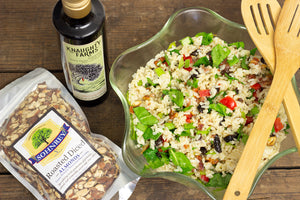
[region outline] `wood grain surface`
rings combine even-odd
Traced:
[[[38,67],[42,67],[51,71],[61,82],[65,84],[61,65],[58,35],[52,23],[52,10],[57,1],[53,0],[45,0],[41,1],[35,0],[26,1],[22,0],[0,0],[0,89],[17,78]],[[243,23],[240,10],[240,0],[182,0],[102,0],[106,14],[106,27],[108,50],[107,54],[110,67],[116,57],[125,50],[147,40],[158,32],[163,26],[172,13],[182,8],[197,6],[209,8],[226,18],[238,23]],[[300,199],[300,157],[296,152],[276,161],[260,180],[253,194],[250,199],[290,199],[295,200]],[[114,91],[110,90],[108,100],[102,104],[95,107],[83,107],[93,132],[105,135],[121,147],[124,131],[124,121],[123,108],[120,101]],[[153,200],[206,199],[210,198],[200,190],[192,189],[175,182],[157,178],[142,178],[138,183],[136,188],[130,199],[134,200],[149,199]],[[0,200],[25,200],[34,199],[31,193],[25,189],[0,163]],[[299,72],[295,75],[300,86],[300,76]]]

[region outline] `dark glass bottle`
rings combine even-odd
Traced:
[[[61,59],[67,86],[80,105],[87,106],[94,106],[104,101],[108,95],[108,69],[105,49],[106,51],[106,43],[104,27],[105,25],[105,14],[103,6],[99,0],[59,0],[56,5],[53,12],[53,23],[60,35],[61,49]]]

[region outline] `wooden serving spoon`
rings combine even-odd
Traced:
[[[250,36],[269,67],[272,73],[274,73],[275,67],[275,60],[274,37],[274,30],[281,8],[279,3],[275,0],[242,0],[241,8],[244,21]],[[294,90],[292,84],[290,83],[287,88],[285,94],[283,102],[288,119],[292,132],[299,154],[300,154],[300,108],[298,100]]]
[[[269,136],[281,103],[287,87],[296,71],[297,71],[300,65],[300,53],[299,49],[300,43],[300,38],[299,34],[300,30],[300,0],[286,0],[281,11],[277,22],[274,39],[276,58],[276,68],[270,89],[264,103],[251,132],[240,159],[235,170],[224,196],[224,199],[231,200],[247,199],[250,189],[254,179],[266,145]]]

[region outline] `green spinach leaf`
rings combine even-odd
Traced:
[[[170,98],[172,102],[176,104],[177,106],[182,107],[183,105],[184,100],[184,96],[182,92],[176,89],[171,89],[169,90],[163,90],[163,94],[168,95],[169,95]]]
[[[232,176],[231,174],[227,174],[223,177],[220,172],[213,175],[213,176],[206,185],[206,186],[210,187],[214,187],[223,188],[223,189],[227,188],[227,187]]]
[[[244,48],[245,47],[244,42],[237,42],[229,44],[229,46],[236,46],[236,48],[241,48],[239,47]]]
[[[145,85],[146,88],[151,86],[155,87],[159,84],[157,83],[153,83],[153,81],[149,78],[147,78],[147,83]]]
[[[254,56],[257,50],[257,48],[254,48],[250,50],[250,55]]]
[[[183,171],[181,172],[184,174],[185,174],[190,171],[194,168],[191,163],[189,159],[186,156],[186,155],[181,152],[176,152],[172,149],[173,150],[169,150],[170,158],[170,159],[173,163],[174,165],[179,166],[180,166]]]
[[[232,66],[240,61],[239,60],[234,54],[234,56],[232,60],[227,60],[227,63],[231,66]]]
[[[164,124],[170,131],[176,129],[175,125],[173,123],[169,122],[168,122]]]
[[[141,107],[137,107],[133,108],[133,110],[135,114],[139,120],[143,125],[146,125],[151,126],[157,123],[158,123],[158,119],[155,117],[150,113],[145,109],[147,108]]]
[[[202,45],[209,45],[212,41],[213,37],[214,37],[212,33],[201,32],[199,33],[198,33],[194,36],[197,37],[202,36]]]
[[[246,63],[246,56],[244,56],[241,61],[241,68],[246,69],[244,70],[249,70],[249,68],[247,64]]]
[[[211,52],[212,59],[213,63],[213,67],[217,67],[221,64],[223,60],[227,58],[227,57],[230,53],[230,49],[229,51],[228,47],[224,47],[219,44],[214,47],[213,48]]]
[[[203,65],[207,66],[211,64],[207,57],[205,56],[200,58],[194,63],[194,65],[192,66],[199,67],[201,65]]]
[[[160,67],[154,69],[155,72],[158,76],[159,77],[164,74],[165,74],[165,71]]]
[[[231,114],[227,113],[226,112],[227,107],[224,105],[220,103],[215,103],[217,104],[211,104],[210,103],[209,108],[214,110],[218,112],[221,116],[228,116]]]
[[[197,88],[198,88],[198,79],[194,78],[192,79],[194,80],[190,80],[190,78],[187,82],[187,85],[191,87],[192,89]]]
[[[164,163],[157,155],[158,151],[157,149],[153,150],[149,148],[147,149],[143,152],[143,154],[149,165],[152,169],[155,169],[164,165]]]
[[[197,130],[196,134],[199,134],[208,135],[210,131],[211,127],[210,127],[205,130]]]

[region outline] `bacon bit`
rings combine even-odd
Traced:
[[[204,126],[204,124],[198,123],[197,130],[202,130]]]
[[[168,142],[168,140],[163,138],[162,137],[163,143]],[[165,153],[167,151],[166,149]]]
[[[249,62],[256,65],[259,63],[259,59],[256,57],[255,57]]]
[[[186,107],[189,107],[191,103],[191,99],[188,99],[188,101]]]
[[[267,65],[265,64],[261,64],[261,68],[267,68]]]
[[[150,98],[150,96],[149,95],[145,95],[143,98],[143,100],[149,100]]]
[[[177,112],[173,112],[171,109],[171,112],[169,114],[169,119],[175,119],[173,118],[177,117],[178,113]]]
[[[266,80],[271,80],[272,82],[273,78],[272,74],[269,74],[264,77]]]
[[[185,57],[187,56],[183,55],[183,59],[184,61],[188,59],[190,60],[190,64],[191,62],[192,64],[193,60],[192,56]]]
[[[236,100],[240,102],[243,103],[243,99],[242,98],[239,98]]]
[[[196,98],[196,102],[199,104],[201,102],[203,102],[207,99],[205,97],[201,97],[199,98],[195,97]]]
[[[194,88],[193,91],[197,93],[198,93],[199,89],[200,88]]]
[[[247,125],[253,122],[254,118],[253,120],[253,117],[246,116],[246,121],[245,125]]]
[[[262,81],[260,82],[263,87],[270,86],[272,82],[272,80],[265,80],[267,81]]]
[[[187,68],[184,67],[182,68],[190,72],[190,71],[194,68],[190,67]]]
[[[202,161],[202,157],[203,156],[199,155],[194,156],[200,161]]]
[[[209,70],[210,69],[206,67],[202,67],[202,68],[204,72],[208,72]]]
[[[194,156],[199,160],[199,170],[202,170],[200,171],[204,170],[204,165],[202,160],[202,156],[198,155]]]
[[[246,76],[248,77],[246,78],[251,79],[255,79],[256,78],[256,74],[250,74]]]
[[[161,57],[155,61],[154,60],[154,64],[158,67],[159,67],[158,63],[162,63],[167,65],[168,66],[166,62],[165,63],[165,58],[163,57]]]
[[[131,114],[134,114],[133,107],[134,106],[130,106],[129,110]]]
[[[253,93],[253,97],[255,97],[255,101],[258,101],[257,91],[256,89]]]
[[[219,161],[219,159],[215,159],[209,158],[208,161],[209,162],[213,165],[216,165]]]
[[[229,65],[227,61],[227,58],[225,58],[221,63],[220,65],[225,65],[223,64],[228,65]]]
[[[226,59],[220,64],[223,65],[221,64],[225,65],[225,67],[221,72],[221,73],[223,76],[226,72],[227,74],[231,71],[228,70],[230,70],[230,66],[227,61],[227,59]]]
[[[187,123],[191,123],[191,119],[193,115],[191,113],[189,114],[184,114],[185,117],[186,115],[186,121]]]
[[[189,146],[188,144],[184,144],[186,145],[183,145],[186,150]]]
[[[202,170],[200,171],[204,170],[204,165],[202,160],[202,156],[198,155],[196,156],[195,156],[199,161],[199,170]]]
[[[201,159],[199,162],[199,170],[201,170],[201,171],[205,169],[204,166],[203,161]]]
[[[161,62],[161,63],[167,65],[165,66],[169,66],[167,62],[166,61],[165,57],[160,57],[159,59],[154,62],[154,64],[158,67],[160,66],[156,64],[160,63],[159,62]]]

